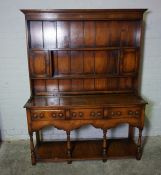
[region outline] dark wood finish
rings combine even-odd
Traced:
[[[132,156],[139,160],[141,159],[142,151],[142,131],[144,124],[144,112],[146,103],[139,95],[139,90],[138,85],[142,32],[143,14],[146,9],[114,9],[108,10],[104,9],[102,10],[21,10],[25,15],[26,21],[30,83],[31,91],[31,96],[26,104],[28,128],[30,137],[31,159],[33,165],[40,161],[66,161],[70,163],[74,160],[86,160],[101,159],[105,162],[108,158],[127,157]],[[70,136],[71,131],[86,125],[91,125],[96,128],[102,129],[103,133],[102,140],[71,141]],[[53,126],[66,132],[67,136],[67,140],[62,142],[43,142],[40,137],[43,127]],[[112,140],[107,138],[108,129],[116,127],[123,123],[129,123],[129,135],[127,139],[120,139]],[[139,128],[139,134],[138,143],[134,143],[134,127]],[[33,133],[36,133],[36,147],[33,141]]]

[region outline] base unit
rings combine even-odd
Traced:
[[[92,140],[72,141],[71,144],[71,158],[68,158],[67,153],[67,143],[64,141],[46,142],[40,143],[38,146],[37,144],[35,149],[36,157],[36,161],[39,162],[54,162],[63,161],[84,160],[103,160],[121,158],[137,157],[137,145],[132,140],[128,139],[109,139],[107,144],[107,148],[106,155],[103,155],[102,148],[103,141],[101,140]]]

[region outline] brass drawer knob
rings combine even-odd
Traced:
[[[83,117],[83,112],[79,112],[79,116],[82,117]]]
[[[56,113],[53,113],[52,116],[54,118],[56,118]]]
[[[73,112],[72,115],[74,117],[78,116],[77,115],[76,112]]]
[[[97,112],[97,116],[101,116],[101,112]]]
[[[34,116],[31,118],[36,119],[38,118],[38,115],[36,113],[32,115]]]
[[[44,118],[44,114],[42,113],[40,113],[40,118]]]
[[[63,113],[59,113],[58,115],[60,118],[63,117]]]
[[[95,112],[91,112],[90,114],[93,118],[95,116]]]
[[[117,115],[119,115],[120,117],[121,113],[120,110],[119,112],[118,110]]]
[[[128,111],[128,115],[133,115],[133,111]]]
[[[135,115],[139,115],[139,111],[135,111]]]
[[[114,114],[115,116],[115,112],[111,112],[112,117]]]

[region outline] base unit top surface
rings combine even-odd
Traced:
[[[81,95],[65,96],[61,96],[57,97],[53,96],[39,96],[31,97],[28,101],[24,107],[26,108],[43,107],[82,107],[109,106],[113,106],[140,105],[145,105],[146,103],[141,97],[131,94],[104,94],[100,95]]]

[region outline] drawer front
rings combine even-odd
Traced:
[[[65,119],[66,116],[65,111],[66,110],[52,110],[54,111],[49,111],[48,114],[50,119]]]
[[[32,110],[31,113],[31,120],[34,121],[46,120],[61,119],[65,119],[65,110]]]
[[[108,111],[108,118],[118,118],[135,117],[137,118],[141,116],[141,108],[137,107],[131,108],[126,107],[128,108],[124,107],[119,107],[115,108],[117,107],[111,107],[113,108],[109,108]]]
[[[103,117],[103,109],[95,108],[97,109],[72,109],[70,110],[70,114],[69,118],[72,119],[102,119]]]

